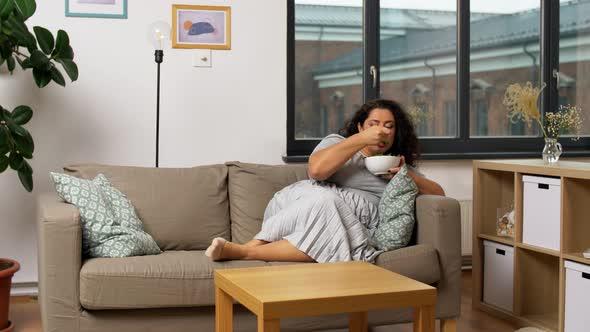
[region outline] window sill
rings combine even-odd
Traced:
[[[521,158],[541,158],[541,151],[536,151],[534,152],[505,152],[475,153],[425,153],[421,155],[421,160],[450,160],[493,159],[512,158],[516,159]],[[286,163],[304,163],[308,162],[309,155],[283,155],[282,160]],[[561,158],[583,157],[590,157],[590,150],[585,151],[565,151],[561,156]]]

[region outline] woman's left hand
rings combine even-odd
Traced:
[[[400,162],[398,166],[388,169],[389,174],[380,175],[380,177],[386,180],[390,180],[400,171],[401,167],[405,165],[405,160],[404,156],[401,156]]]

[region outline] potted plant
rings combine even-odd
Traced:
[[[11,287],[11,280],[14,273],[18,271],[20,267],[19,263],[15,261],[7,259],[0,258],[0,332],[7,332],[12,331],[13,325],[8,319],[10,291]]]
[[[534,120],[539,126],[542,131],[545,142],[544,148],[542,152],[543,161],[548,164],[557,163],[562,152],[562,147],[558,140],[562,134],[570,134],[572,140],[577,140],[581,134],[583,120],[581,107],[573,105],[560,105],[557,111],[553,112],[548,112],[542,117],[538,105],[538,99],[545,84],[540,87],[534,87],[530,81],[523,86],[517,83],[509,85],[505,92],[503,103],[509,111],[508,115],[512,123],[516,123],[522,121],[530,126]]]
[[[31,69],[36,85],[41,88],[53,82],[65,87],[66,81],[58,65],[58,63],[72,81],[78,80],[78,68],[74,61],[74,53],[70,43],[68,34],[62,30],[58,31],[55,38],[53,34],[45,28],[38,26],[33,27],[31,32],[25,22],[36,12],[36,4],[35,0],[0,0],[0,67],[6,66],[11,75],[16,68],[17,64],[24,70]],[[10,111],[1,105],[5,101],[0,99],[0,174],[9,168],[17,172],[23,187],[30,193],[33,189],[33,170],[28,161],[33,158],[34,142],[30,132],[23,126],[29,122],[33,115],[33,110],[29,106],[21,105]],[[19,269],[19,265],[16,261],[5,259],[0,259],[0,332],[9,331],[13,328],[8,326],[8,309],[11,280],[14,273]]]

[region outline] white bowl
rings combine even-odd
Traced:
[[[401,157],[397,156],[373,156],[365,158],[365,165],[368,170],[375,175],[388,174],[388,170],[395,167],[399,166]]]

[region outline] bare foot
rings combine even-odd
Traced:
[[[227,241],[225,239],[217,237],[218,238],[214,238],[211,244],[207,249],[205,252],[205,255],[215,261],[221,260],[222,254],[223,249]]]

